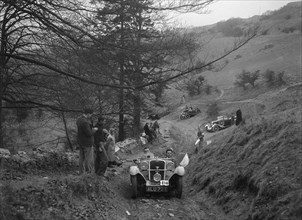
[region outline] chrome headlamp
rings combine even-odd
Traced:
[[[147,170],[149,165],[147,161],[144,161],[140,163],[139,166],[140,170],[142,171]]]
[[[157,182],[161,180],[161,175],[159,173],[155,173],[153,176],[154,181]]]
[[[166,169],[170,171],[174,170],[175,169],[174,162],[168,162],[166,166]]]

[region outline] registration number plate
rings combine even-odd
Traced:
[[[152,186],[148,186],[146,189],[147,192],[167,192],[168,190],[168,188],[166,187]]]
[[[160,183],[161,186],[168,186],[169,185],[169,181],[167,180],[161,180]]]

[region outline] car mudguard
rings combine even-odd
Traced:
[[[130,175],[138,175],[136,174],[140,173],[140,171],[138,167],[136,166],[131,166],[129,170]]]
[[[184,167],[180,166],[179,166],[175,168],[174,174],[176,174],[180,176],[184,176],[185,172],[185,171]]]

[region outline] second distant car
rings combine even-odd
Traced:
[[[202,111],[198,108],[192,109],[194,108],[189,108],[191,109],[187,109],[181,113],[180,118],[181,120],[186,119],[192,117],[193,117],[201,112]]]
[[[159,120],[160,118],[161,117],[157,114],[149,114],[148,117],[148,119],[153,120]]]
[[[226,117],[228,116],[219,116],[216,118],[218,119],[206,124],[205,127],[206,131],[210,132],[214,132],[227,128],[231,126],[235,123],[236,117],[237,116]]]

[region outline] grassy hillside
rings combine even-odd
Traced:
[[[264,112],[260,115],[246,119],[244,124],[221,131],[211,138],[212,142],[210,145],[204,147],[200,153],[192,158],[192,162],[189,168],[189,183],[192,190],[191,195],[198,197],[198,193],[204,193],[213,198],[217,204],[221,205],[224,211],[241,219],[300,219],[302,216],[302,149],[302,140],[301,136],[302,126],[302,103],[300,98],[293,99],[292,97],[301,97],[302,85],[295,86],[279,93],[274,97],[264,100],[265,106]]]
[[[187,184],[191,190],[190,194],[197,202],[202,203],[205,194],[208,198],[208,203],[214,203],[220,205],[224,211],[234,219],[243,220],[278,219],[282,220],[293,219],[302,219],[302,140],[301,136],[302,126],[302,79],[301,32],[297,27],[294,32],[284,33],[284,28],[301,25],[301,2],[296,2],[261,17],[251,19],[258,19],[264,27],[271,27],[270,31],[256,38],[227,58],[227,65],[219,71],[209,71],[202,73],[210,84],[215,86],[224,93],[207,96],[203,95],[189,98],[188,103],[201,108],[202,112],[194,117],[174,124],[177,128],[186,130],[187,139],[179,134],[181,146],[187,146],[194,149],[193,141],[199,124],[206,123],[208,119],[206,113],[207,103],[215,100],[219,103],[220,114],[233,113],[238,107],[243,111],[244,123],[215,133],[206,133],[205,139],[213,142],[208,145],[204,144],[203,148],[197,155],[191,154],[191,162],[188,169]],[[250,71],[260,70],[260,77],[256,84],[256,88],[249,88],[245,90],[233,87],[237,76],[243,69]],[[267,68],[276,72],[284,71],[286,84],[282,86],[269,87],[265,85],[263,75]],[[211,54],[221,53],[235,38],[217,34],[215,39],[210,43],[208,48],[215,48],[207,51]],[[179,106],[170,118],[176,120],[181,111],[183,106]],[[202,51],[199,57],[206,57]],[[206,33],[205,28],[200,33]]]
[[[206,72],[204,73],[210,84],[224,88],[232,87],[237,75],[244,69],[248,71],[254,71],[259,70],[263,73],[268,69],[275,71],[285,71],[285,77],[287,82],[290,83],[301,81],[301,48],[302,50],[301,43],[302,38],[300,33],[296,33],[292,34],[285,34],[262,36],[256,38],[227,58],[229,63],[221,71],[213,73],[214,72]],[[216,41],[221,41],[218,43],[223,44],[222,41],[226,41],[226,46],[229,40],[227,39],[221,38],[212,43],[216,45]]]

